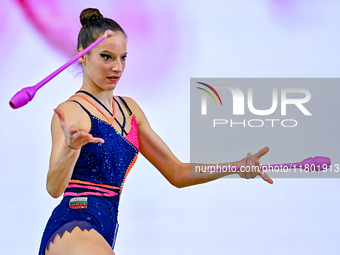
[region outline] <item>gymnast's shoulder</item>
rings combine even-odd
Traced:
[[[146,117],[143,111],[139,105],[135,100],[130,97],[124,96],[119,96],[122,97],[124,99],[130,109],[132,113],[136,118],[137,122],[138,125],[146,121]]]
[[[91,128],[91,121],[88,114],[86,112],[81,106],[81,105],[73,101],[79,101],[76,99],[72,99],[64,102],[60,104],[56,107],[56,109],[60,109],[64,114],[65,115],[65,119],[68,125],[74,125],[80,130],[84,131],[89,132]],[[52,120],[52,124],[59,125],[59,119],[56,113],[55,113]]]

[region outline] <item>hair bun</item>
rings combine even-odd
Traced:
[[[103,16],[98,9],[94,8],[87,8],[82,11],[80,15],[80,21],[83,27],[85,25],[92,20],[99,19],[99,18],[103,18]]]

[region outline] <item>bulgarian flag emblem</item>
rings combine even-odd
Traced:
[[[72,209],[87,209],[87,197],[75,197],[71,199],[70,199],[69,203],[69,207]]]

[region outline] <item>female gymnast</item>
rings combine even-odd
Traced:
[[[61,202],[54,210],[48,221],[42,237],[39,254],[54,255],[58,254],[87,255],[112,255],[118,226],[117,219],[118,207],[120,195],[127,175],[136,160],[139,151],[151,162],[172,185],[179,188],[210,181],[232,173],[230,172],[215,172],[206,179],[203,172],[202,178],[190,178],[190,163],[183,163],[176,158],[167,146],[151,128],[142,110],[134,100],[128,97],[113,96],[113,93],[125,68],[127,54],[126,35],[123,29],[112,19],[104,18],[97,9],[89,8],[82,11],[80,15],[80,21],[83,26],[78,34],[78,52],[82,51],[108,30],[112,31],[113,35],[105,40],[79,59],[83,69],[83,83],[79,91],[57,107],[51,123],[52,137],[52,148],[46,186],[47,190],[52,197],[56,198],[64,194]],[[270,148],[266,147],[254,155],[249,153],[243,160],[220,165],[247,166],[258,166],[260,157],[267,153]],[[243,178],[254,178],[258,175],[271,184],[271,179],[257,167],[257,171],[237,172]]]

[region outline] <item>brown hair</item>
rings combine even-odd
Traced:
[[[82,11],[80,15],[80,20],[82,27],[79,33],[78,38],[78,42],[77,49],[81,48],[85,49],[87,47],[102,35],[106,30],[110,30],[113,32],[122,32],[126,38],[126,34],[119,24],[113,20],[108,18],[104,18],[102,14],[100,13],[98,9],[94,8],[87,8]]]

